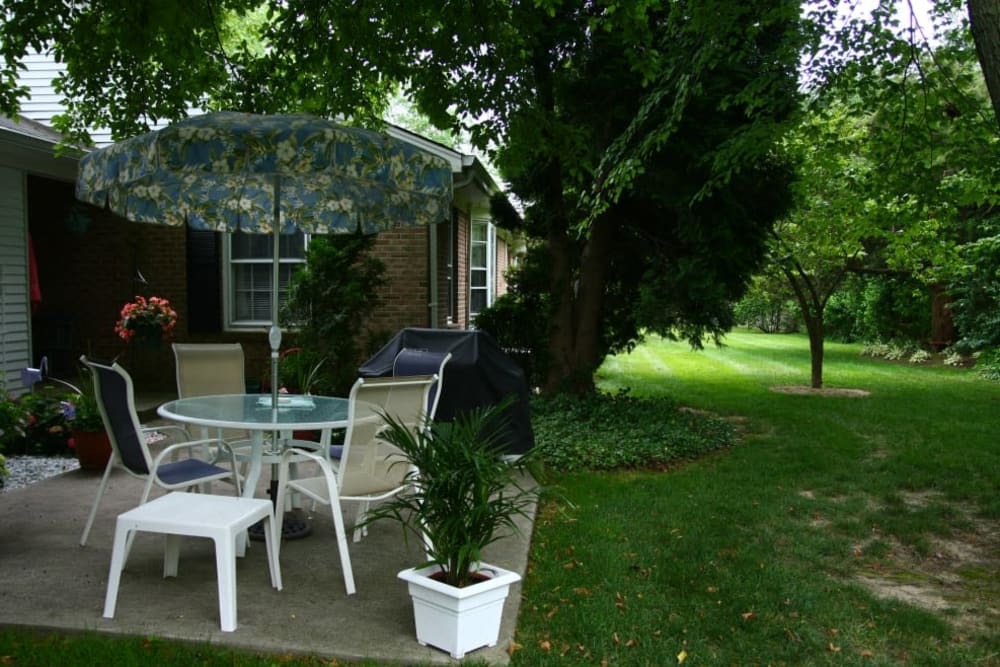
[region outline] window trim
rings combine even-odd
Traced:
[[[235,287],[233,277],[233,267],[238,264],[265,264],[264,259],[236,260],[232,259],[232,242],[233,234],[242,232],[225,232],[222,256],[223,316],[223,330],[229,332],[266,332],[271,325],[270,319],[264,320],[235,320]],[[305,250],[308,248],[309,234],[303,234],[304,247],[303,258],[280,258],[280,264],[306,264]],[[269,271],[272,267],[273,256],[269,256],[266,261]]]
[[[473,311],[473,301],[472,294],[476,291],[486,291],[485,308],[490,307],[495,299],[496,269],[495,265],[496,257],[496,227],[488,217],[473,216],[470,222],[468,252],[468,274],[467,278],[468,298],[468,315],[471,322],[480,311]],[[486,267],[473,267],[473,244],[485,243],[486,249]],[[485,287],[474,287],[472,279],[473,271],[486,271]],[[474,241],[473,228],[478,225],[484,225],[486,229],[486,242]]]

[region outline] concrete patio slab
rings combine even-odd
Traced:
[[[346,596],[330,514],[321,507],[309,513],[313,534],[303,539],[285,541],[280,552],[284,590],[271,589],[263,544],[255,542],[237,566],[238,627],[234,633],[220,631],[214,550],[207,539],[189,538],[182,545],[178,578],[163,579],[162,536],[139,533],[122,579],[115,619],[102,618],[116,515],[137,505],[143,483],[117,470],[113,475],[86,547],[79,546],[80,535],[100,479],[100,473],[76,470],[0,495],[0,623],[29,628],[157,637],[222,645],[252,652],[313,655],[342,660],[376,659],[405,664],[449,664],[457,662],[442,651],[416,643],[412,608],[405,585],[395,574],[421,560],[415,543],[405,544],[398,524],[372,524],[366,538],[350,547],[358,593]],[[488,549],[486,560],[524,575],[532,527],[530,519],[519,520],[521,535],[505,538]],[[466,658],[506,665],[520,604],[521,583],[510,589],[498,646],[474,651]],[[228,493],[228,487],[217,484],[216,493]]]

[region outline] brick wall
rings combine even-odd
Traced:
[[[428,230],[424,227],[405,227],[378,234],[372,253],[384,263],[387,283],[379,292],[382,304],[366,325],[376,338],[388,338],[404,327],[428,327]]]
[[[65,378],[76,375],[76,360],[82,352],[106,359],[117,358],[131,372],[138,391],[172,391],[175,387],[174,363],[169,341],[153,349],[125,345],[112,331],[122,306],[137,294],[166,297],[178,313],[175,342],[241,342],[245,351],[247,380],[258,380],[269,365],[269,349],[265,332],[189,334],[186,274],[186,233],[185,229],[130,222],[94,208],[87,209],[93,219],[84,233],[71,232],[65,222],[74,205],[72,184],[33,178],[29,191],[30,225],[38,261],[43,300],[33,335],[34,356],[48,354],[57,365],[53,372]],[[365,358],[403,327],[429,327],[428,249],[429,233],[424,226],[387,231],[377,237],[373,253],[386,264],[387,285],[381,290],[383,305],[367,324],[374,336],[359,343]],[[447,314],[448,228],[444,224],[438,231],[439,326],[444,326]],[[461,313],[466,313],[468,218],[459,226],[458,300]],[[57,350],[52,337],[56,328],[72,330],[65,350]],[[283,347],[294,345],[294,334],[285,333]],[[220,285],[204,285],[198,289],[221,289]],[[138,281],[137,271],[146,279],[146,285]]]

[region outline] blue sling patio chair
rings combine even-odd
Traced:
[[[98,407],[112,446],[112,454],[108,461],[80,541],[81,546],[85,546],[113,468],[121,468],[134,477],[146,480],[140,499],[140,506],[146,502],[154,485],[169,491],[190,489],[216,481],[225,480],[233,482],[236,494],[240,495],[240,480],[232,447],[218,437],[192,441],[183,427],[167,425],[143,428],[136,412],[133,383],[128,373],[117,362],[109,364],[84,357],[79,360],[91,370]],[[170,444],[153,457],[145,437],[152,431],[177,431],[184,435],[185,441]],[[195,456],[196,449],[204,453],[209,446],[225,454],[232,466],[228,469]],[[189,451],[189,456],[168,461],[167,457],[172,457],[185,450]]]

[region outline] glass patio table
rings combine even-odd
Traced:
[[[248,470],[244,481],[243,493],[244,497],[253,497],[260,478],[263,462],[276,464],[293,430],[321,431],[320,447],[328,446],[331,429],[347,428],[349,399],[336,397],[280,394],[277,406],[272,406],[271,394],[235,394],[199,396],[173,400],[158,407],[157,412],[163,418],[208,429],[230,429],[245,430],[249,433],[251,445]],[[277,481],[272,473],[271,485],[272,499]],[[265,441],[265,433],[271,433],[275,436]],[[285,534],[285,537],[305,536]]]

